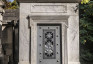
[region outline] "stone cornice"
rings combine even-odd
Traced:
[[[20,3],[80,3],[82,1],[80,0],[16,0]]]

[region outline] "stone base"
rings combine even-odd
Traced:
[[[80,64],[80,62],[68,62],[68,64]]]
[[[19,61],[19,63],[17,64],[30,64],[29,61]]]
[[[17,64],[30,64],[29,61],[21,61]],[[68,64],[80,64],[80,62],[68,62]]]

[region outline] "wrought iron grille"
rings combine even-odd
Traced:
[[[43,44],[44,42],[43,47],[43,58],[46,59],[50,59],[48,58],[53,59],[55,58],[55,50],[56,52],[55,45],[55,39],[56,41],[55,34],[56,36],[55,31],[55,29],[43,29]]]
[[[61,31],[60,33],[61,30],[61,26],[59,25],[55,25],[57,24],[53,25],[55,24],[41,24],[37,25],[37,64],[61,64],[61,47],[60,49],[61,45],[61,38],[60,40],[61,36],[60,37],[61,33],[60,35]]]

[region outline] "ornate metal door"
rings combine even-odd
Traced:
[[[61,64],[61,56],[62,58],[61,53],[61,49],[60,51],[61,47],[60,49],[61,45],[61,39],[60,41],[61,35],[60,37],[61,34],[60,33],[61,29],[60,31],[61,27],[60,25],[56,25],[50,24],[52,25],[48,24],[47,25],[45,24],[46,25],[42,24],[38,24],[37,29],[37,64]]]

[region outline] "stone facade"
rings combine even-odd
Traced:
[[[37,45],[38,47],[37,42],[37,24],[54,24],[52,23],[57,24],[61,24],[62,26],[62,32],[61,30],[62,38],[62,64],[80,64],[79,59],[79,10],[78,8],[79,4],[77,3],[22,3],[21,1],[20,6],[20,23],[19,28],[20,26],[19,35],[19,64],[38,64],[37,61]]]

